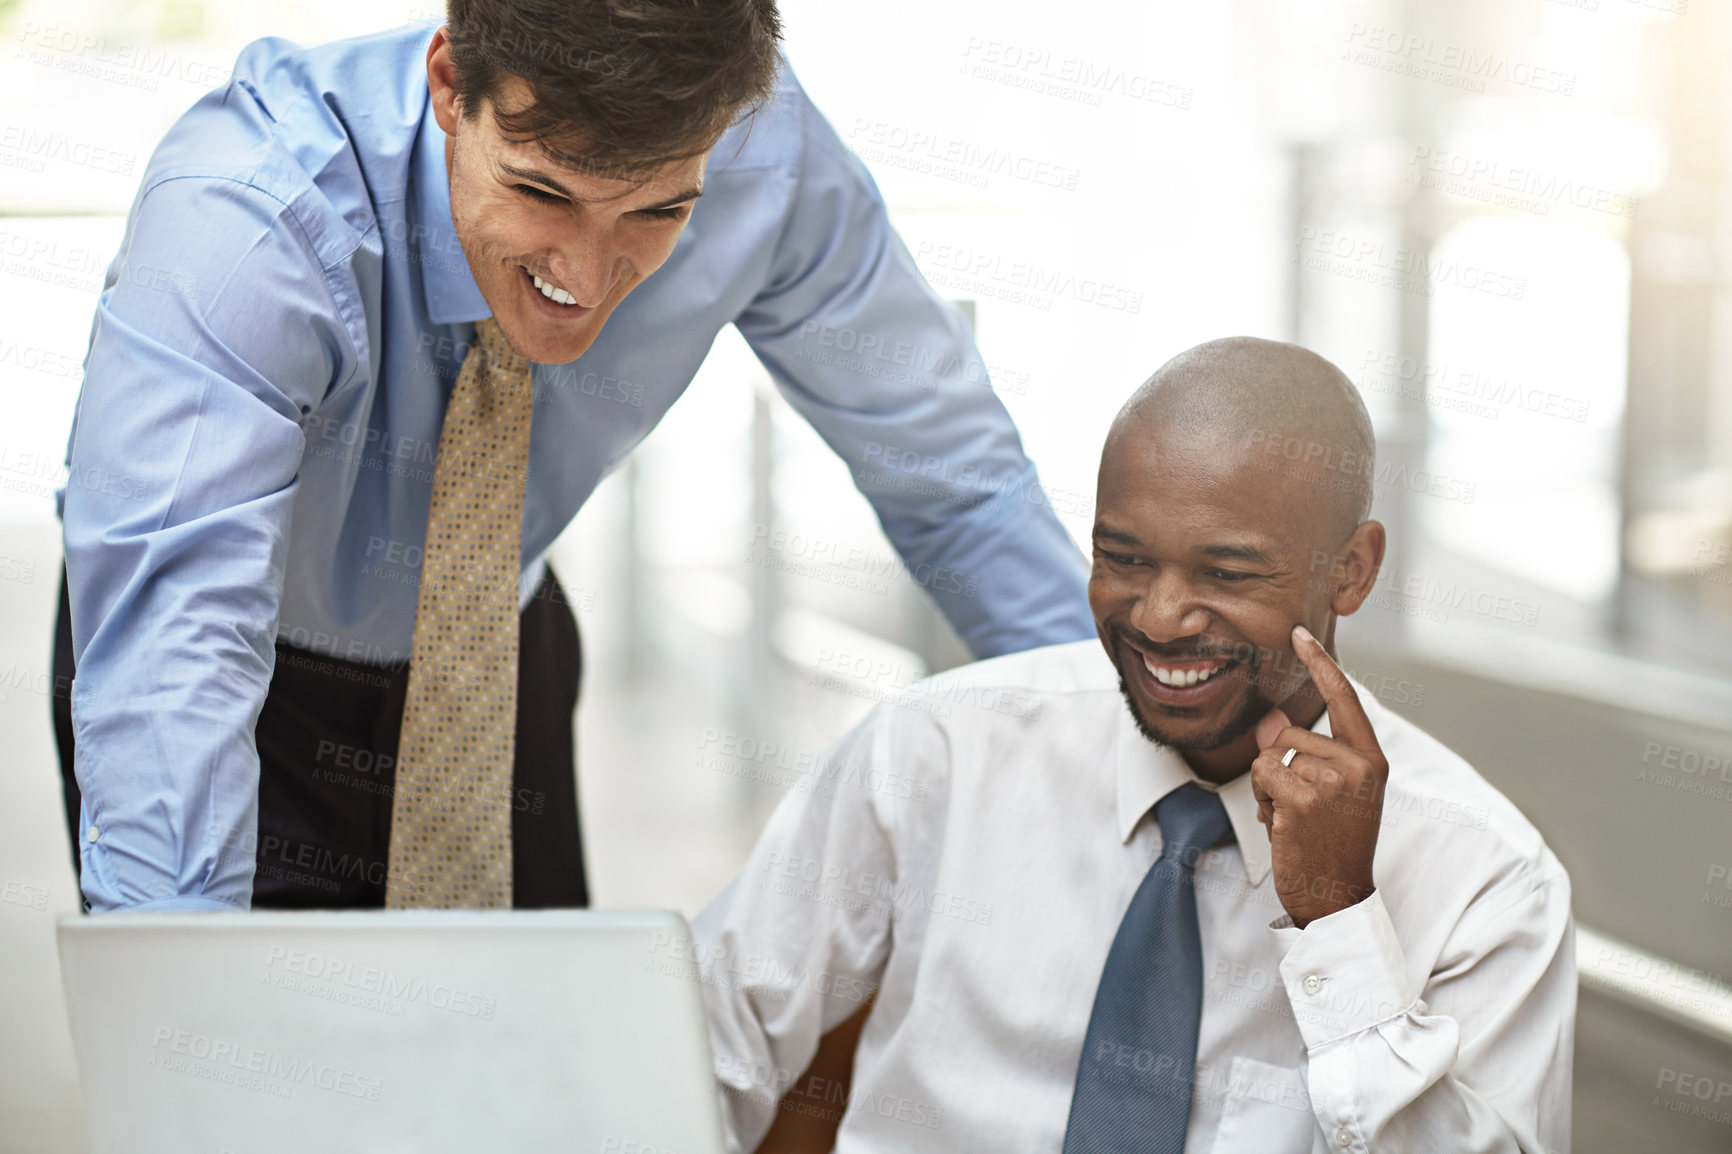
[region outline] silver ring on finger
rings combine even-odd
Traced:
[[[1282,767],[1290,767],[1291,764],[1298,752],[1296,748],[1289,748],[1281,760]]]

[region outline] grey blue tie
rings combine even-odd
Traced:
[[[1194,884],[1196,858],[1231,829],[1219,796],[1190,782],[1162,798],[1154,808],[1163,839],[1161,855],[1149,870],[1124,915],[1103,968],[1080,1059],[1064,1145],[1064,1154],[1181,1154],[1185,1145],[1202,1001],[1202,957]]]

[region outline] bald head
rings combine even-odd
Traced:
[[[1296,345],[1250,337],[1230,337],[1207,342],[1180,353],[1161,366],[1122,407],[1107,436],[1108,453],[1121,438],[1159,437],[1222,450],[1241,449],[1255,456],[1271,478],[1309,481],[1317,498],[1329,503],[1329,522],[1344,534],[1369,517],[1375,444],[1371,422],[1353,382],[1329,360]]]
[[[1321,698],[1302,696],[1307,674],[1291,648],[1296,624],[1332,648],[1336,619],[1357,612],[1372,591],[1386,545],[1384,527],[1371,519],[1374,434],[1353,383],[1327,360],[1292,344],[1232,337],[1199,345],[1165,363],[1127,402],[1113,424],[1100,463],[1089,596],[1098,634],[1119,671],[1127,701],[1145,737],[1183,752],[1194,769],[1222,782],[1244,771],[1258,750],[1254,726],[1278,704],[1297,725],[1309,726],[1322,711]],[[1207,681],[1174,681],[1206,673]]]

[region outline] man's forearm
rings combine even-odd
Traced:
[[[951,504],[936,511],[940,519],[930,526],[916,526],[909,520],[885,518],[885,525],[915,580],[926,589],[977,659],[1094,637],[1095,631],[1086,596],[1087,564],[1047,502],[1031,463],[1021,477],[972,505]]]

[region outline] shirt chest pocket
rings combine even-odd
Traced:
[[[1308,1089],[1298,1069],[1273,1065],[1242,1056],[1232,1059],[1217,1136],[1212,1148],[1213,1154],[1302,1154],[1329,1150],[1311,1110]]]

